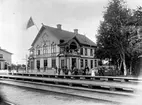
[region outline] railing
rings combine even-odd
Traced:
[[[67,86],[68,88],[79,89],[86,91],[90,91],[94,92],[95,91],[100,92],[104,92],[116,94],[130,95],[130,94],[132,95],[135,91],[135,87],[134,83],[132,86],[132,84],[128,86],[126,85],[128,84],[114,83],[104,83],[100,82],[86,81],[73,80],[65,79],[56,79],[54,78],[59,78],[62,76],[48,75],[31,74],[18,74],[19,76],[15,75],[0,75],[0,79],[9,80],[29,82],[36,83],[42,83],[46,84],[51,85],[62,87],[66,87]],[[36,76],[50,76],[50,78],[34,77],[32,77],[33,75]],[[68,77],[74,77],[72,76],[65,76]],[[24,76],[20,76],[21,75],[25,75]],[[29,77],[30,75],[31,77]],[[76,75],[75,77],[77,77]]]
[[[27,76],[42,77],[53,78],[68,79],[84,80],[91,80],[91,81],[95,80],[99,80],[112,81],[117,82],[115,81],[120,82],[141,82],[142,80],[141,78],[127,77],[120,77],[106,76],[94,76],[80,75],[56,75],[42,74],[27,73],[10,73],[8,74],[15,75]]]

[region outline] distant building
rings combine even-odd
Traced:
[[[0,70],[8,69],[8,66],[11,65],[11,59],[12,53],[9,52],[4,49],[1,49],[0,47]]]
[[[78,33],[78,29],[74,29],[74,32],[64,31],[59,23],[57,26],[57,28],[54,28],[49,26],[43,25],[38,33],[31,46],[33,46],[28,50],[30,50],[29,63],[31,69],[42,69],[46,70],[57,67],[58,68],[66,67],[69,69],[73,69],[71,68],[76,67],[79,69],[84,69],[86,65],[87,66],[90,68],[94,68],[94,67],[98,66],[98,60],[96,59],[95,58],[96,44],[84,35],[82,35]]]

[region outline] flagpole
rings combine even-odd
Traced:
[[[35,23],[34,23],[38,31],[39,31],[39,29]]]
[[[35,27],[36,25],[36,27],[39,32],[39,29],[33,20]]]

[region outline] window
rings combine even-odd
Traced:
[[[83,63],[84,63],[82,58],[80,61],[81,68],[82,66],[83,68]]]
[[[85,56],[87,56],[87,48],[85,48]]]
[[[90,60],[90,67],[93,68],[93,60]]]
[[[80,54],[83,55],[83,48],[80,49]]]
[[[62,59],[61,62],[61,68],[64,67],[64,59]]]
[[[45,43],[43,46],[43,54],[46,54],[47,52],[47,45]]]
[[[37,50],[37,55],[40,55],[40,50],[41,49]]]
[[[56,45],[53,45],[53,53],[56,53]]]
[[[93,66],[97,67],[97,60],[94,61],[95,65]]]
[[[56,66],[56,59],[52,59],[52,68],[55,68]]]
[[[46,69],[47,65],[47,60],[44,60],[44,71]]]
[[[51,45],[51,53],[55,53],[56,51],[56,45]]]
[[[85,62],[85,66],[88,66],[88,62],[86,58]]]
[[[93,56],[93,49],[90,49],[90,56]]]

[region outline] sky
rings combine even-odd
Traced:
[[[38,29],[34,26],[30,27],[32,28],[26,29],[26,27],[27,23],[30,17],[32,17],[34,22],[40,30],[41,26],[41,22],[42,23],[49,26],[56,27],[57,24],[61,24],[63,29],[65,30],[72,31],[73,33],[73,29],[78,29],[79,33],[84,34],[89,38],[95,42],[96,42],[96,36],[98,28],[100,24],[100,22],[103,18],[103,13],[108,3],[108,0],[0,0],[0,48],[5,49],[10,52],[13,53],[12,58],[12,63],[17,64],[21,64],[26,62],[25,57],[26,59],[26,54],[30,54],[29,53],[28,49],[30,48],[32,43],[38,32]],[[134,9],[138,6],[142,5],[142,0],[126,0],[127,4],[129,8],[134,8]]]

